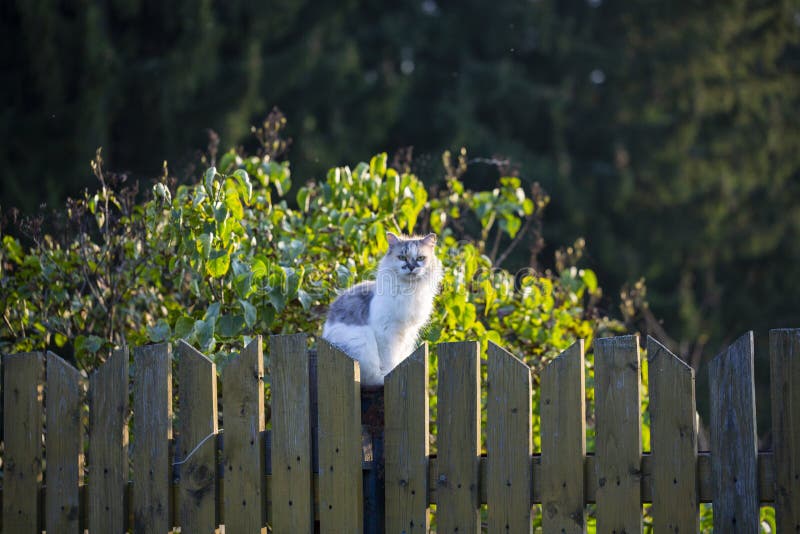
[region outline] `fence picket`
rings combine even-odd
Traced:
[[[522,533],[531,531],[531,457],[532,447],[531,414],[532,393],[530,368],[526,364],[490,341],[488,349],[487,446],[487,482],[488,526],[490,532]]]
[[[314,530],[310,417],[309,360],[306,334],[280,336],[270,336],[272,403],[272,478],[271,482],[272,528],[274,532],[310,533]]]
[[[428,347],[425,343],[392,371],[386,378],[384,391],[385,397],[385,477],[386,533],[427,533],[430,525],[430,516],[427,505],[429,445],[428,358]]]
[[[361,411],[360,386],[360,369],[358,363],[322,339],[318,349],[318,414],[320,527],[322,533],[337,532],[360,533],[363,529],[363,516],[362,507],[363,483],[360,415]]]
[[[132,482],[133,533],[163,533],[171,530],[169,507],[171,472],[169,453],[169,442],[171,438],[172,398],[170,346],[165,343],[137,347],[134,351],[133,404],[133,419]]]
[[[638,336],[623,336],[612,338],[597,339],[595,346],[595,405],[596,427],[596,474],[598,482],[597,499],[597,532],[625,532],[629,534],[642,532],[641,485],[640,363]]]
[[[741,337],[725,351],[713,359],[709,365],[711,412],[712,477],[714,490],[714,530],[718,532],[757,532],[759,528],[759,516],[757,474],[757,438],[756,434],[753,349],[753,336],[751,332]]]
[[[216,435],[218,430],[217,389],[216,365],[210,360],[182,340],[177,343],[179,404],[178,435],[175,451],[175,475],[179,479],[178,494],[178,523],[184,532],[210,533],[216,531],[216,500],[217,496],[216,449]]]
[[[653,508],[654,528],[660,532],[699,532],[699,523],[697,485],[697,426],[695,402],[695,382],[693,369],[652,338],[648,338],[648,351],[652,462]]]
[[[226,534],[252,533],[257,532],[266,533],[264,500],[266,491],[263,446],[261,434],[265,427],[264,389],[262,381],[264,374],[262,340],[258,335],[238,356],[227,363],[222,374],[224,444],[223,448],[224,482],[224,518]]]
[[[91,375],[89,391],[90,407],[89,449],[88,524],[90,532],[124,532],[126,524],[125,501],[125,493],[128,477],[128,431],[129,403],[128,387],[129,369],[129,350],[125,348],[113,352],[110,358]]]
[[[3,490],[3,532],[24,534],[40,532],[39,486],[42,479],[42,456],[44,355],[38,352],[5,356],[3,362],[5,375],[4,394],[4,436],[5,440]]]
[[[45,448],[47,455],[46,514],[46,531],[62,533],[79,532],[79,487],[83,464],[81,411],[82,395],[81,376],[78,370],[56,355],[48,351],[47,356],[47,391],[46,406],[47,428]]]
[[[773,448],[775,456],[775,505],[778,532],[800,532],[800,330],[796,329],[770,330],[772,413]]]
[[[582,533],[586,531],[584,507],[584,460],[586,453],[586,437],[584,348],[582,340],[575,343],[546,366],[542,374],[540,407],[541,419],[541,478],[542,523],[544,532]]]
[[[480,397],[479,346],[476,342],[441,343],[438,347],[439,364],[438,377],[438,439],[437,514],[438,528],[443,532],[473,533],[480,531],[479,507]]]

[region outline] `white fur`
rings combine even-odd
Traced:
[[[440,263],[432,253],[423,267],[410,274],[403,269],[399,260],[388,253],[379,264],[374,295],[370,303],[368,323],[362,326],[326,321],[322,337],[340,348],[360,363],[361,381],[362,385],[382,385],[386,375],[415,350],[421,328],[427,323],[433,310],[433,302],[438,290],[442,275]]]

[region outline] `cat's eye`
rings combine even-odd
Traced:
[[[421,262],[425,260],[425,257],[424,256],[420,256],[416,258],[416,261]]]
[[[398,258],[403,261],[404,261],[408,258],[404,255],[399,255]]]

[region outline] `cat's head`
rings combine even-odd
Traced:
[[[429,277],[437,274],[441,267],[439,262],[435,255],[435,247],[437,239],[437,235],[432,233],[423,237],[401,236],[388,232],[386,237],[390,247],[381,262],[381,269],[387,269],[402,279],[411,281]]]

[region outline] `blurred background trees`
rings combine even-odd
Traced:
[[[160,175],[163,159],[177,175],[199,176],[198,153],[208,146],[210,129],[227,141],[253,148],[250,126],[277,104],[287,116],[294,181],[322,177],[328,167],[365,158],[379,151],[414,146],[410,168],[430,186],[442,181],[441,151],[465,145],[473,157],[463,178],[467,186],[492,185],[510,167],[528,184],[539,182],[552,196],[543,227],[551,251],[585,236],[584,263],[596,271],[604,288],[627,286],[621,299],[609,293],[605,305],[614,314],[619,303],[628,324],[653,333],[697,367],[744,330],[800,325],[800,277],[795,276],[800,252],[800,7],[792,1],[656,2],[571,1],[411,2],[277,0],[269,3],[122,0],[81,4],[20,0],[0,5],[2,111],[0,115],[0,200],[5,217],[12,205],[31,212],[44,200],[52,206],[94,184],[87,164],[101,145],[109,167],[145,180]],[[524,267],[531,261],[532,241],[516,248],[504,267]]]

